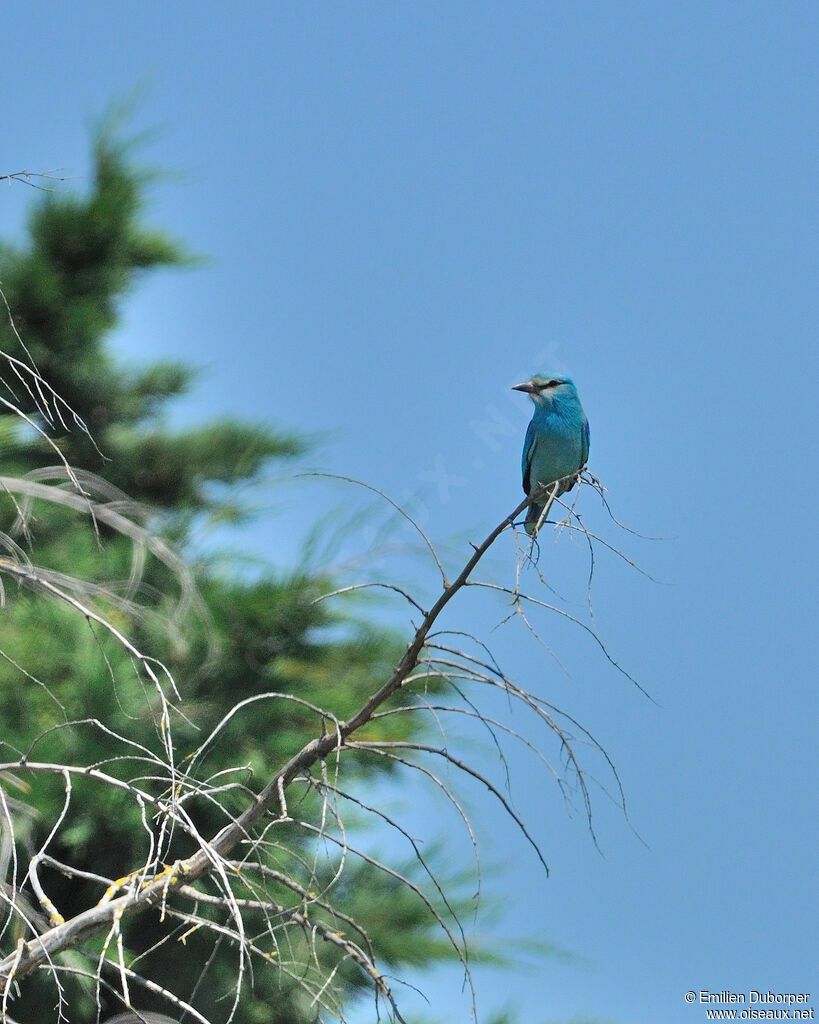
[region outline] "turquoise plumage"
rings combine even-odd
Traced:
[[[589,452],[589,425],[573,382],[569,377],[539,373],[513,389],[529,394],[535,406],[534,414],[527,430],[522,455],[523,492],[531,496],[542,488],[557,484],[554,497],[571,490],[581,469],[585,466]],[[533,502],[528,508],[525,526],[527,533],[534,535],[545,517],[544,508],[549,499],[547,493],[544,503]]]

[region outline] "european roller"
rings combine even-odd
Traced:
[[[573,382],[569,377],[538,373],[529,380],[517,385],[512,389],[528,393],[536,408],[527,430],[522,453],[522,472],[524,493],[533,495],[542,488],[548,488],[543,504],[533,503],[528,508],[525,527],[528,534],[535,535],[544,515],[544,507],[548,504],[553,485],[557,485],[554,498],[571,490],[581,469],[585,466],[589,451],[589,425]]]

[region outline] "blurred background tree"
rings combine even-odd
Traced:
[[[151,558],[140,568],[137,601],[127,588],[135,551],[130,541],[99,523],[96,532],[77,514],[37,504],[30,527],[18,535],[38,565],[100,585],[123,580],[113,613],[124,629],[166,662],[182,695],[185,718],[174,721],[176,749],[193,749],[237,701],[270,690],[321,705],[343,718],[392,671],[404,644],[382,628],[313,599],[332,585],[318,573],[269,569],[251,574],[204,557],[193,545],[193,529],[205,519],[240,523],[245,510],[236,490],[276,463],[291,461],[306,448],[302,438],[259,424],[220,420],[190,430],[169,430],[163,418],[168,404],[192,386],[194,370],[171,360],[134,370],[120,364],[110,346],[123,300],[142,274],[193,262],[180,245],[143,224],[146,189],[154,176],[140,167],[115,131],[105,130],[95,140],[95,178],[86,196],[57,191],[40,198],[30,218],[28,245],[0,249],[0,281],[13,319],[0,324],[0,345],[17,355],[21,339],[44,378],[87,424],[90,434],[58,427],[56,441],[90,492],[101,488],[85,472],[104,477],[103,499],[116,500],[151,529],[161,529],[192,564],[201,606],[173,628],[178,584],[169,566]],[[70,609],[20,590],[2,612],[0,691],[3,760],[27,755],[58,764],[103,762],[112,773],[123,750],[115,737],[88,721],[92,719],[155,750],[161,741],[126,655]],[[393,969],[430,964],[453,953],[422,901],[404,886],[363,862],[349,865],[333,900],[364,926],[383,963]],[[236,975],[237,952],[230,940],[214,945],[182,924],[170,937],[158,914],[143,913],[124,928],[129,963],[207,1013],[225,999],[226,1013]],[[115,879],[147,857],[147,837],[134,801],[78,778],[65,825],[50,852],[61,861]],[[245,764],[260,779],[316,733],[317,717],[301,704],[268,701],[227,728],[207,757],[211,774]],[[291,930],[288,970],[256,971],[234,1018],[239,1024],[312,1021],[318,1014],[298,979],[309,957],[303,933]],[[3,780],[16,811],[14,844],[23,861],[40,847],[64,803],[63,779],[19,774]],[[4,475],[54,481],[54,453],[32,427],[11,413],[0,416]],[[43,886],[67,919],[102,897],[101,883],[42,868]],[[9,1009],[22,1024],[39,1024],[55,1016],[54,979],[43,974],[25,980],[24,993]],[[73,1024],[96,1020],[95,985],[86,977],[68,974],[62,978]],[[284,873],[310,860],[312,839],[295,828],[273,858]],[[270,876],[265,882],[266,898],[303,912],[308,898]],[[347,961],[339,974],[341,1005],[371,983]],[[379,735],[412,736],[421,724],[414,716],[394,715],[383,722]],[[35,425],[44,425],[36,402],[11,380],[14,400]],[[197,807],[196,824],[208,836],[225,823],[218,810]],[[350,762],[344,785],[361,772],[389,772],[389,760]],[[164,999],[135,988],[134,1005],[169,1012]],[[18,920],[8,920],[0,945],[6,953],[24,933]],[[62,955],[64,964],[80,971],[90,963],[82,951]],[[0,867],[7,885],[13,846],[5,834]],[[311,915],[343,930],[347,923],[312,905]],[[122,1008],[103,988],[100,996],[106,1013]],[[11,523],[18,509],[8,493],[2,500]],[[328,969],[337,953],[325,947],[320,955]],[[328,860],[318,870],[328,881],[333,867]],[[84,952],[101,949],[101,938]]]

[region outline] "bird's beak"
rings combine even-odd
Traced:
[[[537,389],[531,381],[527,381],[514,386],[513,386],[512,390],[515,390],[527,393],[534,393]]]

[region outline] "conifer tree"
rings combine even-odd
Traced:
[[[299,700],[264,703],[229,726],[208,755],[211,774],[246,764],[248,785],[316,734],[312,702],[342,717],[352,712],[399,660],[404,646],[387,631],[313,600],[330,586],[321,576],[272,568],[250,580],[204,560],[190,547],[191,527],[203,517],[238,512],[232,486],[256,478],[273,462],[291,460],[305,448],[299,436],[262,425],[222,419],[191,430],[168,430],[162,412],[192,385],[193,370],[172,360],[133,370],[120,365],[114,349],[121,306],[142,275],[190,262],[183,248],[143,223],[149,175],[135,164],[130,150],[111,133],[101,133],[95,144],[95,175],[88,194],[50,193],[35,206],[26,243],[0,249],[0,283],[14,320],[0,324],[0,347],[18,353],[21,338],[43,377],[87,426],[88,434],[70,420],[56,425],[57,443],[88,493],[103,487],[89,473],[107,481],[106,499],[126,495],[140,507],[126,506],[151,530],[162,528],[193,563],[198,605],[171,630],[179,584],[167,562],[150,558],[140,569],[137,598],[112,606],[122,629],[145,641],[173,672],[185,717],[174,721],[176,743],[193,749],[235,703],[270,690]],[[127,670],[128,653],[111,645],[73,610],[20,590],[0,614],[0,744],[6,757],[27,756],[57,764],[98,763],[115,772],[124,753],[118,735],[126,734],[152,750],[159,742],[153,718],[133,710],[151,699]],[[59,912],[67,919],[103,896],[92,874],[115,878],[145,858],[146,829],[133,801],[80,777],[74,780],[70,809],[51,854],[90,873],[69,878],[43,864],[42,881]],[[201,931],[181,926],[170,931],[151,910],[125,923],[126,956],[152,981],[211,1011],[233,989],[237,966],[235,943],[206,941]],[[447,955],[448,946],[422,901],[397,880],[361,863],[349,866],[333,898],[361,923],[389,966],[429,964]],[[28,529],[15,535],[39,566],[88,582],[127,580],[133,569],[133,545],[128,538],[65,510],[37,505]],[[256,971],[252,984],[246,984],[234,1019],[239,1024],[296,1024],[317,1019],[300,979],[310,956],[305,930],[294,926],[279,953],[283,970]],[[0,416],[4,476],[54,482],[54,454],[36,431],[43,418],[34,397],[12,380],[14,399],[32,425],[10,414]],[[0,782],[16,809],[14,845],[22,858],[40,848],[64,801],[63,778],[10,776]],[[101,936],[60,958],[71,1024],[95,1021],[98,996],[107,1015],[122,1005],[83,974],[103,944]],[[275,875],[315,856],[311,839],[294,828],[285,843],[280,832],[263,889],[269,900],[306,912],[306,898]],[[22,1024],[56,1020],[54,978],[45,972],[26,981],[23,995],[8,1010]],[[335,980],[343,1004],[370,981],[347,960]],[[196,807],[196,825],[208,836],[223,824],[218,808]],[[408,737],[415,720],[403,715],[385,719],[380,734]],[[345,775],[345,786],[363,772],[389,772],[389,763],[362,760]],[[136,988],[134,1004],[171,1013],[162,997]],[[18,919],[8,919],[0,950],[6,954],[23,934]],[[309,913],[340,930],[348,926],[316,904]],[[1,496],[6,524],[18,513],[15,496]],[[340,956],[326,943],[317,953],[328,970]],[[9,836],[4,836],[2,870],[11,870]],[[43,913],[28,892],[32,921]],[[218,913],[203,905],[199,912],[216,920]],[[329,884],[332,864],[320,868]]]

